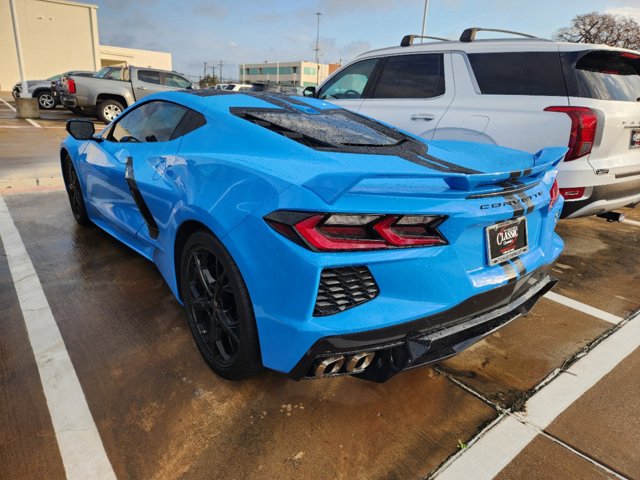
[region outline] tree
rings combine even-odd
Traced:
[[[200,80],[199,83],[200,88],[212,87],[218,84],[218,80],[217,76],[208,74]]]
[[[630,17],[592,12],[582,15],[578,15],[572,19],[571,26],[561,28],[554,33],[553,38],[560,41],[566,41],[574,43],[584,43],[605,44],[611,46],[631,49],[640,50],[640,24]]]

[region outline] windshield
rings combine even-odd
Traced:
[[[63,75],[64,74],[59,74],[48,78],[45,80],[52,81],[56,81],[60,79]]]
[[[606,100],[627,101],[635,102],[640,100],[640,55],[627,52],[607,51],[593,51],[581,58],[576,64],[576,74],[580,96],[582,97]]]

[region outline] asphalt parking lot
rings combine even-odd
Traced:
[[[59,170],[58,144],[65,135],[64,121],[72,116],[58,109],[33,122],[16,119],[9,97],[0,102],[0,409],[0,478],[82,478],[79,472],[98,464],[102,469],[93,478],[399,478],[640,478],[640,376],[640,288],[640,210],[625,209],[629,222],[613,224],[597,218],[561,221],[557,230],[565,242],[565,251],[552,270],[561,283],[529,313],[459,355],[438,365],[405,372],[380,385],[350,378],[295,382],[273,372],[238,384],[216,377],[202,361],[192,341],[185,316],[154,266],[98,229],[78,227],[71,214]],[[64,343],[61,352],[68,357],[81,394],[68,403],[59,403],[68,384],[57,385],[55,372],[47,372],[47,350],[38,345],[51,331],[30,324],[49,314]],[[88,405],[87,425],[97,431],[97,441],[58,422],[59,415],[71,415]],[[99,447],[83,457],[83,449],[90,443]],[[45,295],[34,304],[34,289]]]

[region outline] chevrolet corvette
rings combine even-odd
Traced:
[[[531,309],[538,299],[556,283],[548,268],[562,250],[563,242],[554,231],[563,203],[554,177],[567,148],[549,147],[532,154],[489,145],[449,141],[429,141],[317,99],[285,96],[266,92],[233,93],[214,89],[155,93],[130,107],[98,134],[90,121],[70,120],[66,125],[70,136],[61,144],[60,161],[72,212],[79,225],[95,225],[153,262],[182,306],[197,347],[212,370],[226,379],[241,380],[268,368],[298,379],[350,375],[381,382],[404,370],[442,360],[457,353]]]

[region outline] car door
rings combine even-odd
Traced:
[[[391,56],[384,59],[379,67],[379,72],[375,78],[375,84],[368,88],[368,93],[360,106],[359,113],[372,117],[400,128],[427,139],[431,139],[438,123],[454,98],[454,87],[451,69],[450,53],[419,53]]]
[[[167,101],[152,101],[144,103],[121,117],[104,133],[102,142],[92,142],[89,147],[93,151],[87,151],[86,160],[90,167],[87,176],[87,196],[93,208],[101,217],[102,225],[132,247],[145,254],[150,246],[151,240],[157,237],[157,227],[154,223],[144,199],[144,192],[140,191],[136,182],[135,171],[145,168],[156,168],[165,162],[168,157],[177,155],[181,139],[174,137],[177,126],[188,111],[185,107]],[[146,230],[144,235],[137,235],[142,228]]]
[[[377,58],[370,58],[353,63],[337,73],[321,86],[316,95],[319,98],[335,104],[358,113],[361,104],[379,61]]]
[[[154,70],[134,69],[132,77],[132,85],[135,99],[137,101],[151,94],[164,90],[162,85],[161,72]]]

